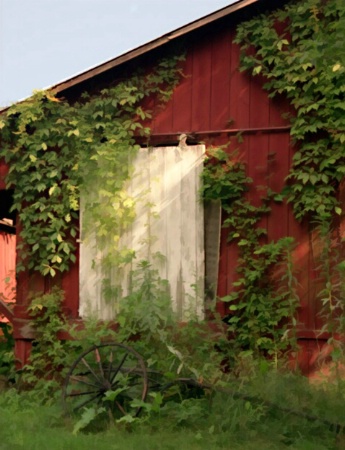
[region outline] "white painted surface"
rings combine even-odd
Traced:
[[[205,269],[203,204],[199,201],[200,175],[202,171],[205,147],[200,145],[183,148],[167,147],[141,149],[134,162],[135,172],[126,189],[135,202],[136,218],[133,224],[121,237],[120,245],[124,248],[133,248],[136,255],[135,259],[121,270],[113,266],[110,276],[112,285],[120,287],[122,292],[120,296],[113,295],[110,301],[106,301],[102,289],[102,281],[106,275],[100,264],[107,251],[98,249],[94,235],[85,236],[83,229],[83,212],[81,212],[82,243],[80,249],[80,315],[84,317],[91,314],[101,319],[111,319],[115,317],[120,297],[127,294],[130,271],[136,268],[139,261],[149,260],[153,268],[158,270],[161,278],[169,280],[173,307],[182,321],[194,315],[202,318],[204,309],[204,285]],[[113,240],[111,235],[109,241]]]

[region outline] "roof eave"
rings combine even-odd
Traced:
[[[117,57],[87,70],[83,72],[44,89],[52,91],[56,94],[62,93],[64,91],[118,66],[142,55],[150,51],[158,48],[169,42],[213,22],[260,1],[261,0],[240,0],[230,5],[190,23],[138,47],[132,50],[128,51]],[[10,106],[0,109],[0,114],[4,113]],[[28,99],[27,98],[26,98],[15,103],[19,103]]]
[[[194,21],[190,23],[138,47],[102,64],[83,72],[80,74],[51,86],[48,89],[53,91],[57,94],[62,92],[76,85],[86,81],[92,78],[146,53],[150,51],[158,48],[169,42],[217,20],[235,12],[259,1],[260,0],[240,0],[235,3]]]

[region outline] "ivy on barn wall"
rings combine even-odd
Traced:
[[[238,159],[238,155],[229,155],[222,149],[209,150],[209,158],[206,162],[203,174],[203,186],[202,195],[205,201],[220,199],[224,215],[223,226],[228,228],[228,243],[238,247],[237,280],[232,283],[232,291],[222,299],[228,306],[230,314],[225,319],[229,327],[229,339],[235,351],[243,355],[269,355],[276,358],[295,344],[295,335],[289,331],[296,323],[294,316],[299,302],[294,275],[292,256],[295,241],[290,237],[284,237],[276,241],[267,242],[267,229],[260,227],[260,220],[271,212],[270,205],[276,196],[274,192],[269,191],[262,199],[260,206],[254,206],[246,195],[253,180],[246,176],[246,168],[244,163]]]
[[[337,196],[339,184],[344,179],[345,169],[345,52],[343,45],[345,34],[345,3],[341,0],[309,0],[305,1],[293,1],[284,8],[243,23],[238,27],[236,41],[242,47],[241,70],[249,71],[253,76],[260,75],[265,78],[264,88],[269,91],[270,98],[281,94],[289,99],[294,111],[291,117],[291,134],[297,150],[294,155],[292,165],[284,192],[292,206],[297,219],[301,220],[308,215],[319,220],[330,219],[334,213],[341,215],[341,210]]]
[[[241,69],[265,80],[264,88],[268,91],[270,97],[282,96],[288,99],[293,109],[289,115],[291,123],[291,135],[295,150],[291,167],[282,194],[292,206],[296,219],[300,221],[307,219],[314,230],[314,237],[319,248],[316,264],[320,283],[318,296],[323,306],[321,313],[326,319],[324,330],[333,331],[344,329],[339,311],[344,311],[343,299],[344,285],[344,266],[342,254],[343,240],[336,227],[337,217],[342,218],[344,214],[341,202],[341,191],[345,173],[345,52],[343,44],[345,36],[345,3],[341,0],[307,0],[290,2],[283,8],[272,13],[259,16],[238,26],[236,40],[241,47]]]
[[[168,100],[180,76],[178,63],[183,57],[175,56],[163,60],[149,73],[139,73],[94,95],[84,93],[77,102],[71,104],[64,99],[57,98],[50,92],[37,92],[26,101],[13,105],[0,119],[1,144],[0,155],[10,167],[6,182],[8,188],[15,188],[13,209],[17,211],[21,229],[18,247],[20,258],[17,271],[27,269],[53,276],[68,269],[70,263],[75,261],[75,244],[78,233],[79,199],[82,191],[86,200],[90,191],[89,179],[102,179],[103,183],[96,196],[91,196],[85,208],[87,213],[85,219],[101,242],[110,230],[123,230],[133,220],[134,212],[133,204],[127,200],[123,190],[124,182],[130,177],[131,169],[129,162],[139,149],[135,142],[135,135],[149,137],[150,129],[142,124],[151,117],[152,112],[143,106],[146,99],[158,98],[161,103]],[[116,239],[114,239],[114,250],[116,254]],[[121,259],[127,255],[117,255]]]

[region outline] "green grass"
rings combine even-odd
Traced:
[[[336,450],[345,449],[345,440],[343,431],[336,432],[330,423],[345,425],[344,410],[344,388],[341,384],[327,385],[325,389],[311,387],[303,378],[294,376],[265,375],[245,382],[234,380],[220,389],[222,391],[205,398],[184,400],[180,403],[169,402],[157,409],[147,408],[148,412],[132,423],[116,423],[97,433],[98,424],[96,419],[85,430],[74,434],[75,420],[63,417],[59,397],[52,399],[50,406],[39,405],[38,399],[29,393],[18,394],[14,389],[3,391],[0,395],[0,450],[103,450],[176,450],[211,450],[215,449],[250,450],[292,449],[297,450]],[[306,418],[300,413],[306,413],[316,418]]]

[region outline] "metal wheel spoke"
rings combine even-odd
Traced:
[[[122,359],[119,365],[116,369],[114,374],[111,380],[110,381],[112,385],[114,381],[121,368],[125,362],[126,359],[128,355],[128,353],[125,353],[125,354]]]
[[[93,402],[96,399],[102,395],[102,394],[98,392],[97,394],[89,399],[86,400],[73,408],[74,411],[76,411],[84,406],[85,406],[89,403]]]
[[[71,374],[70,379],[79,383],[80,383],[91,386],[96,387],[100,386],[99,385],[99,384],[92,383],[91,381],[87,381],[82,378],[82,376],[72,375]]]
[[[127,415],[127,413],[118,401],[115,401],[115,403],[116,405],[123,415]]]
[[[101,383],[101,380],[85,359],[86,358],[82,358],[81,360],[86,367],[87,367],[97,380]]]
[[[142,382],[139,381],[135,383],[131,382],[133,381],[131,379],[130,386],[130,387],[134,387],[142,385]],[[113,385],[112,387],[114,387]]]
[[[113,358],[113,351],[111,351],[109,361],[110,359],[110,363],[108,369],[108,376],[107,380],[111,381],[110,380],[112,368]]]
[[[101,374],[101,375],[103,379],[105,378],[100,354],[98,348],[95,349],[96,360],[98,364]]]
[[[100,393],[98,389],[97,391],[92,391],[78,392],[66,394],[66,397],[74,397],[86,395],[91,394],[97,393],[98,394]]]

